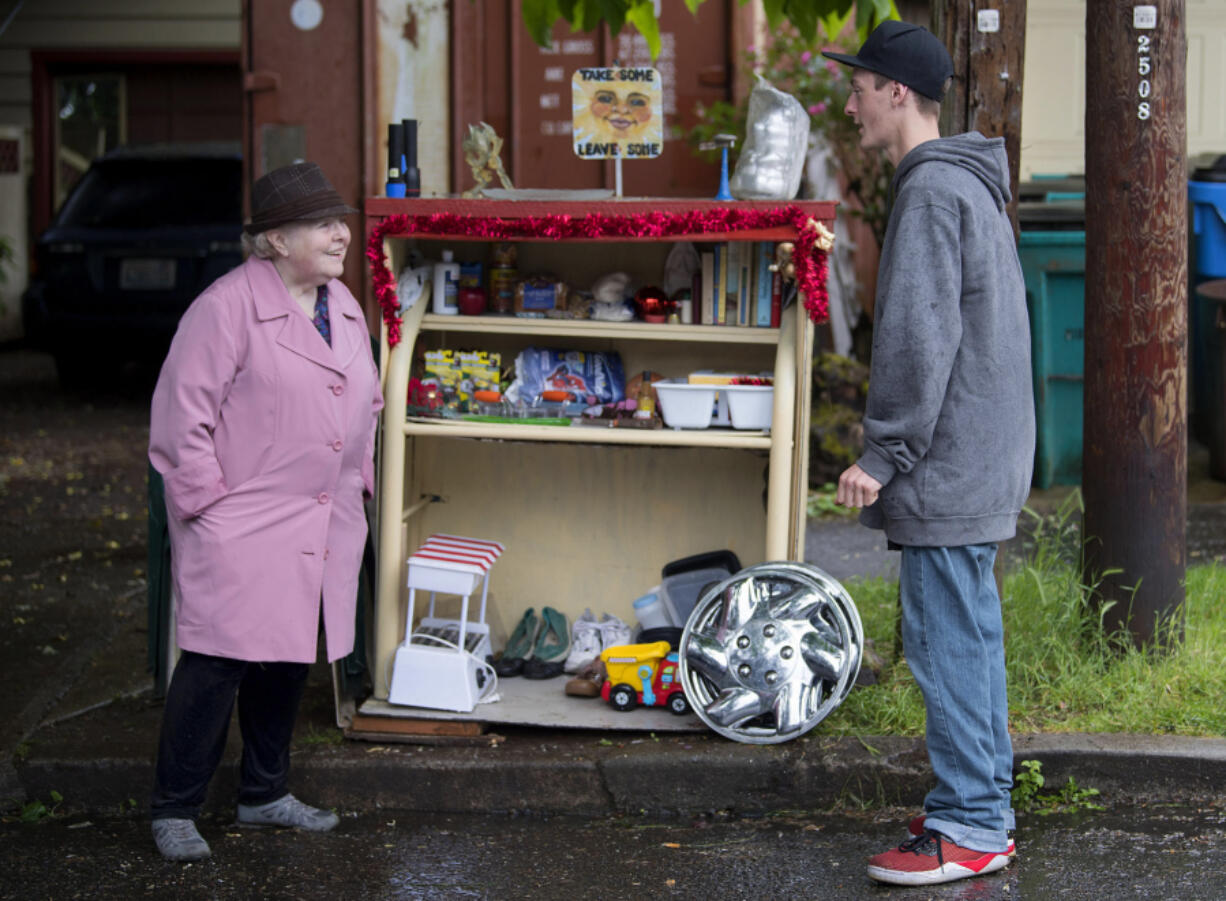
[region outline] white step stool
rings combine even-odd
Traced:
[[[408,560],[408,597],[404,640],[396,650],[388,701],[395,704],[471,713],[492,676],[483,663],[492,652],[486,615],[489,570],[505,548],[498,542],[435,533]],[[435,613],[435,592],[461,595],[460,619],[436,618]],[[416,589],[430,590],[430,607],[415,633],[413,627]],[[482,586],[479,620],[468,621],[469,598],[480,582]]]

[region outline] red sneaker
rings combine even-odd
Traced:
[[[1008,854],[1001,852],[982,852],[955,845],[935,831],[926,830],[919,835],[905,841],[897,848],[870,858],[866,874],[876,881],[898,885],[928,885],[948,882],[998,871],[1009,863]]]
[[[920,835],[924,832],[925,814],[921,814],[913,818],[908,825],[908,830],[911,835],[916,836]],[[1016,856],[1016,849],[1015,842],[1012,836],[1008,836],[1008,845],[1005,853],[1011,858]]]

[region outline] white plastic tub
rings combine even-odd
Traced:
[[[710,425],[713,417],[717,387],[712,385],[690,384],[683,380],[667,379],[652,383],[658,395],[661,414],[665,425],[677,429],[705,429]]]
[[[773,385],[727,385],[720,389],[727,398],[731,424],[734,429],[751,430],[767,430],[771,428],[773,409]]]

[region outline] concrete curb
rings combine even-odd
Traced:
[[[393,810],[598,816],[625,813],[695,815],[723,811],[751,814],[871,803],[918,807],[932,780],[922,740],[896,737],[848,738],[809,737],[780,745],[757,746],[732,743],[714,736],[643,738],[636,734],[612,742],[592,734],[542,733],[472,746],[376,745],[352,742],[337,746],[313,746],[294,753],[294,792],[314,802],[348,811]],[[1105,804],[1146,801],[1189,803],[1220,796],[1226,781],[1226,740],[1125,735],[1056,734],[1015,736],[1015,759],[1041,761],[1048,790],[1056,790],[1073,777],[1079,786],[1098,789]],[[27,797],[46,798],[57,790],[74,809],[105,811],[133,800],[143,806],[151,779],[152,757],[90,757],[85,750],[80,756],[31,756],[17,766]],[[236,788],[236,754],[229,753],[211,788],[209,811],[227,817]]]

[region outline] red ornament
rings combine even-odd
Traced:
[[[666,321],[668,314],[676,308],[676,304],[668,298],[663,290],[654,286],[644,286],[635,293],[633,303],[640,318],[649,323],[662,323]]]
[[[399,301],[394,274],[388,269],[383,250],[384,236],[422,234],[443,237],[471,237],[492,240],[547,238],[555,240],[570,238],[643,237],[662,238],[792,226],[797,230],[793,259],[803,303],[814,323],[823,323],[828,319],[827,253],[816,246],[817,229],[805,227],[810,217],[794,205],[767,210],[727,207],[673,214],[658,211],[633,215],[592,214],[578,218],[565,215],[512,218],[441,213],[421,216],[392,215],[385,218],[371,230],[366,254],[370,267],[374,291],[388,329],[389,346],[400,343]]]

